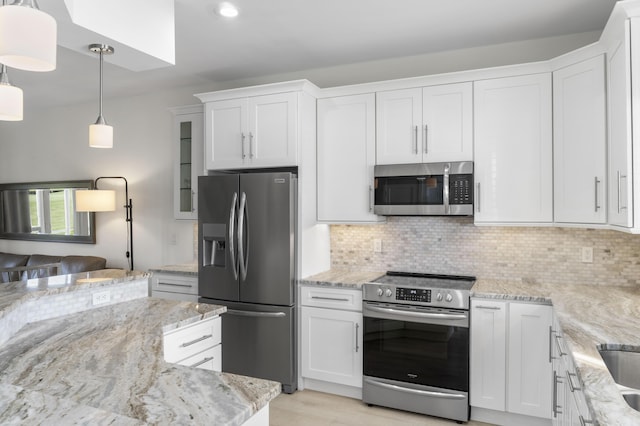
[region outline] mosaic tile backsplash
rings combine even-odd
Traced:
[[[541,282],[552,284],[602,284],[632,286],[640,285],[640,236],[615,231],[571,228],[541,227],[478,227],[473,225],[473,219],[466,217],[388,217],[386,223],[373,225],[331,225],[331,268],[367,271],[401,270],[408,271],[466,275],[473,275],[480,279],[515,280],[532,283]],[[582,263],[582,247],[593,248],[593,263]],[[374,242],[377,238],[382,241],[382,253],[374,253]]]

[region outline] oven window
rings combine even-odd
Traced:
[[[425,175],[427,176],[397,177],[378,177],[375,181],[375,204],[380,205],[442,205],[444,201],[443,194],[443,175]]]
[[[418,323],[414,322],[364,317],[364,366],[363,371],[365,376],[383,378],[442,388],[468,392],[469,384],[469,328]]]

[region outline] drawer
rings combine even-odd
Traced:
[[[362,291],[357,289],[328,288],[324,287],[315,287],[303,286],[301,289],[301,304],[304,306],[321,307],[326,308],[348,310],[362,312]]]
[[[202,352],[185,359],[178,363],[181,365],[195,368],[199,368],[212,371],[221,371],[222,345],[219,344]]]
[[[218,315],[217,317],[209,318],[187,326],[165,333],[164,338],[164,353],[165,361],[175,363],[183,360],[221,343],[221,319]]]
[[[152,291],[159,291],[175,293],[180,293],[198,295],[198,277],[184,276],[169,274],[154,274],[152,277]]]

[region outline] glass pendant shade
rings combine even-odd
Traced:
[[[0,120],[5,121],[21,121],[23,118],[23,92],[20,88],[13,86],[9,83],[6,71],[4,64],[1,68],[0,79]]]
[[[116,207],[116,202],[115,191],[111,190],[78,190],[75,192],[76,200],[76,211],[81,212],[98,212],[115,211]]]
[[[96,123],[89,126],[89,143],[90,147],[97,148],[113,148],[113,127],[106,124],[100,124]]]
[[[42,72],[56,70],[57,26],[55,19],[46,13],[39,10],[33,1],[24,1],[18,0],[12,5],[0,6],[0,62],[10,67],[30,71],[37,71]]]

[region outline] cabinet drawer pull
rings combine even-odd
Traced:
[[[204,335],[201,337],[188,342],[186,342],[180,345],[181,348],[187,347],[202,341],[213,337],[212,333],[207,335]]]
[[[564,352],[562,346],[560,342],[562,338],[562,336],[558,335],[556,335],[556,342],[560,356],[565,356],[568,354]]]
[[[345,298],[335,298],[331,297],[315,296],[310,297],[313,299],[323,300],[334,301],[349,302],[350,300],[351,299]]]
[[[495,306],[477,305],[476,307],[477,309],[494,310],[501,310],[501,307]]]
[[[188,366],[194,368],[199,366],[214,359],[214,357],[205,357],[205,358],[193,364],[192,364]]]
[[[560,375],[559,377],[555,371],[553,373],[553,414],[554,418],[557,418],[558,414],[562,414],[562,411],[558,410],[563,407],[562,406],[558,404],[558,389],[557,385],[562,383]]]
[[[583,416],[581,415],[579,415],[579,419],[580,423],[581,426],[586,426],[588,424],[592,424],[595,423],[591,420],[585,420]]]
[[[191,284],[184,284],[174,283],[158,282],[158,286],[167,286],[182,287],[191,288],[194,286]]]
[[[569,386],[571,392],[583,390],[578,386],[574,386],[571,378],[574,377],[578,378],[577,377],[577,374],[573,373],[571,373],[567,371],[567,379]]]

